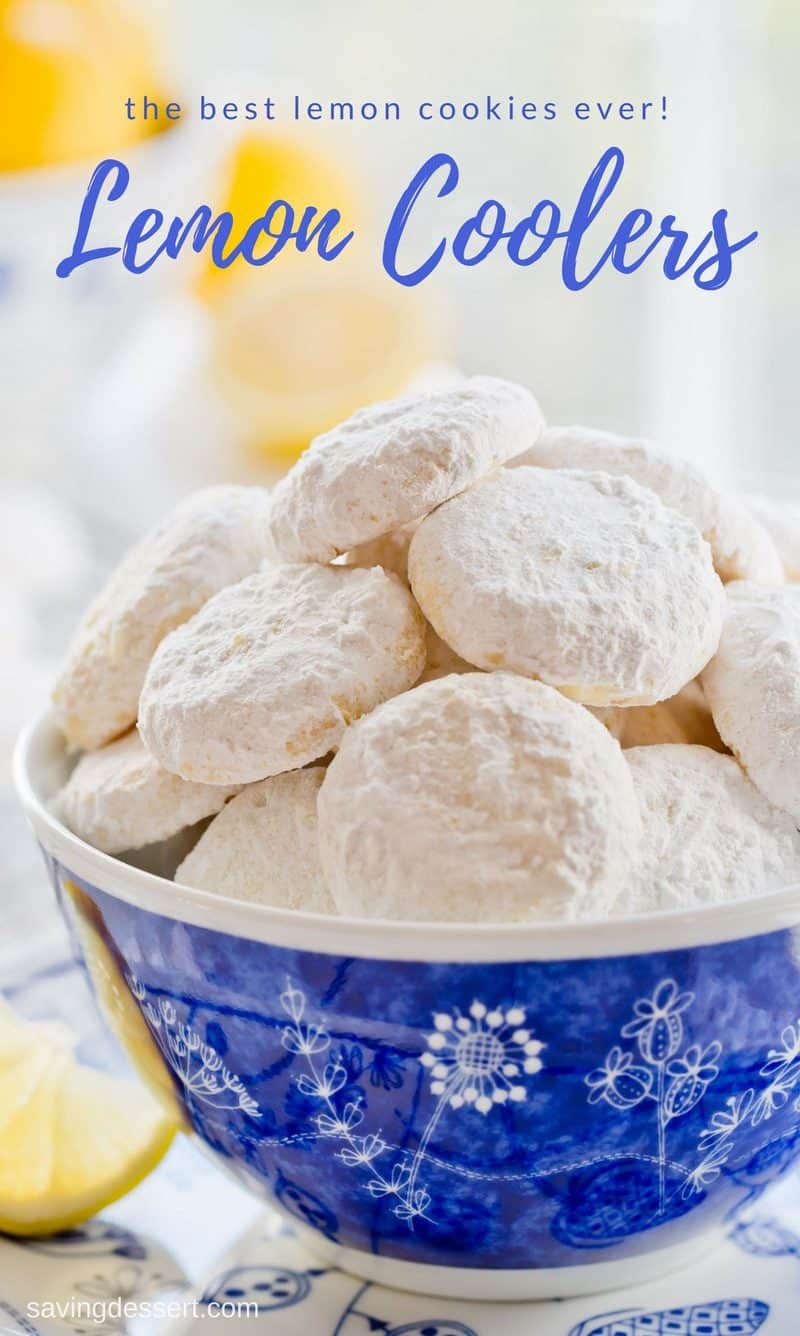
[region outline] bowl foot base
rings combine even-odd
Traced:
[[[292,1226],[302,1244],[322,1262],[341,1269],[361,1279],[390,1288],[440,1298],[482,1301],[525,1301],[572,1298],[642,1284],[697,1262],[722,1241],[722,1233],[710,1232],[688,1242],[620,1260],[554,1268],[528,1269],[485,1269],[439,1266],[398,1260],[348,1248],[331,1241],[293,1220]]]

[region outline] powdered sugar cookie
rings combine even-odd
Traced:
[[[203,819],[218,813],[237,788],[190,783],[163,769],[144,747],[135,729],[99,750],[82,755],[54,804],[60,819],[79,837],[104,852],[115,853],[161,842]]]
[[[359,566],[367,568],[377,565],[394,574],[408,586],[408,549],[415,530],[418,526],[414,523],[362,545],[348,553],[342,564]],[[426,622],[426,665],[419,682],[433,680],[453,672],[475,672],[474,665],[469,664],[445,643],[430,624]]]
[[[308,912],[334,914],[335,906],[324,881],[319,854],[317,824],[317,795],[325,773],[324,768],[317,766],[272,777],[247,787],[219,813],[175,873],[175,881],[233,899]]]
[[[377,565],[397,576],[408,588],[408,551],[411,539],[417,527],[415,523],[364,544],[348,553],[342,564],[370,568]],[[426,623],[426,659],[425,668],[418,682],[433,680],[453,672],[474,672],[475,668],[460,657],[436,632],[430,623]]]
[[[650,704],[673,695],[707,663],[719,640],[724,594],[707,546],[694,524],[661,503],[654,494],[625,477],[531,468],[498,471],[424,519],[410,542],[409,573],[413,592],[433,628],[462,658],[486,670],[505,668],[548,682],[576,700],[592,704]]]
[[[782,562],[786,579],[793,581],[800,581],[800,502],[783,501],[770,497],[751,494],[741,498],[746,509],[770,536],[774,543]]]
[[[383,570],[299,565],[267,568],[214,596],[194,618],[165,638],[152,660],[141,696],[139,727],[146,745],[165,767],[189,779],[218,784],[247,783],[307,764],[334,749],[348,723],[417,681],[425,662],[424,621],[408,590]]]
[[[430,394],[418,394],[366,407],[335,428],[316,439],[274,491],[269,524],[276,549],[286,561],[330,561],[334,557],[422,517],[442,502],[467,488],[475,479],[532,445],[544,426],[541,412],[531,393],[519,385],[489,377],[474,377],[455,387]]]
[[[724,581],[745,580],[766,584],[782,584],[785,579],[783,564],[775,544],[769,532],[750,512],[736,496],[726,493],[720,495],[717,533],[711,537],[712,547],[720,548],[724,541],[726,558],[718,559],[717,566]]]
[[[512,467],[520,465],[605,472],[617,476],[626,476],[655,492],[663,502],[693,521],[711,546],[716,569],[723,579],[748,578],[780,583],[781,576],[774,547],[769,538],[730,498],[724,497],[692,463],[649,442],[580,426],[547,428],[530,449],[510,463]]]
[[[702,683],[720,736],[735,754],[754,783],[770,801],[800,821],[800,586],[789,584],[776,587],[762,587],[747,581],[728,585],[726,614],[719,649],[702,674]]]
[[[255,570],[268,554],[266,530],[268,494],[265,489],[228,485],[211,487],[190,495],[129,552],[90,607],[77,630],[52,695],[58,720],[71,748],[93,750],[129,728],[136,721],[139,696],[148,665],[157,646],[168,632],[190,618],[212,594]]]
[[[800,882],[800,836],[791,817],[774,807],[744,774],[733,757],[720,755],[701,746],[669,746],[638,747],[626,753],[642,815],[642,840],[638,872],[616,907],[618,911],[632,913],[671,909],[688,909],[764,893]]]
[[[442,677],[395,698],[349,729],[324,778],[318,802],[323,867],[339,912],[398,920],[469,921],[528,921],[604,914],[617,897],[638,845],[639,819],[629,770],[616,743],[590,714],[549,687],[505,672]]]

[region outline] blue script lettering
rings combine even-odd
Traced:
[[[623,172],[625,161],[622,149],[612,146],[601,156],[585,182],[569,222],[562,228],[562,212],[553,200],[541,199],[526,217],[510,225],[502,202],[489,198],[456,230],[448,249],[457,263],[468,268],[482,262],[503,242],[510,261],[518,266],[530,266],[548,252],[555,241],[563,241],[561,270],[564,286],[575,293],[587,287],[609,263],[619,274],[632,275],[658,249],[665,251],[661,269],[669,281],[690,273],[696,286],[704,291],[724,287],[732,275],[732,256],[756,240],[756,230],[735,241],[728,236],[727,211],[722,208],[713,214],[711,230],[690,248],[688,232],[676,227],[675,215],[666,215],[658,224],[647,208],[634,208],[618,221],[596,260],[586,258],[590,237],[597,236]],[[383,267],[393,280],[405,286],[417,286],[437,268],[448,250],[447,238],[441,238],[433,250],[417,264],[408,259],[407,229],[417,208],[432,195],[429,187],[438,179],[435,198],[451,194],[459,185],[460,171],[454,157],[441,152],[428,159],[415,174],[390,217],[383,243]],[[634,244],[645,238],[647,243],[637,251]]]
[[[504,202],[489,197],[447,237],[425,215],[434,202],[456,193],[461,179],[458,163],[449,153],[435,153],[423,163],[402,193],[388,221],[382,244],[382,267],[394,282],[411,288],[425,281],[449,254],[460,267],[473,268],[502,250],[513,265],[524,268],[539,262],[559,242],[562,283],[569,292],[584,290],[608,266],[622,275],[631,275],[656,255],[664,275],[671,282],[689,274],[698,289],[712,292],[726,286],[733,274],[733,256],[757,240],[756,230],[734,240],[730,235],[727,209],[717,209],[705,234],[694,240],[671,213],[658,219],[644,206],[614,214],[614,197],[626,164],[622,148],[611,146],[601,155],[581,188],[571,214],[550,198],[539,199],[524,218],[509,218]],[[334,261],[354,239],[354,231],[344,231],[340,211],[275,199],[246,227],[228,211],[212,212],[211,206],[201,203],[187,219],[177,216],[167,220],[159,208],[144,208],[127,223],[121,245],[89,244],[100,214],[123,198],[131,178],[125,163],[111,157],[98,164],[91,177],[81,207],[71,251],[56,267],[57,277],[66,278],[83,265],[119,255],[124,268],[132,274],[143,274],[160,258],[176,261],[184,250],[208,251],[214,265],[225,270],[238,260],[256,268],[269,264],[288,246],[301,253],[311,251],[326,262]]]
[[[71,255],[59,263],[56,270],[58,277],[66,278],[79,266],[93,260],[105,258],[119,253],[120,247],[104,247],[86,251],[85,247],[94,212],[106,181],[113,174],[115,179],[108,189],[108,201],[115,201],[123,195],[129,183],[130,175],[126,166],[117,160],[107,159],[100,163],[92,174],[81,209]]]
[[[354,233],[337,234],[342,216],[337,209],[322,212],[311,204],[304,208],[298,220],[293,206],[286,200],[273,200],[263,214],[249,225],[240,240],[230,245],[235,218],[226,210],[214,215],[208,205],[199,206],[186,222],[179,215],[170,220],[164,236],[165,217],[159,209],[147,208],[138,213],[128,225],[122,246],[87,247],[97,208],[104,199],[110,203],[118,201],[129,187],[130,175],[128,168],[117,159],[105,159],[93,172],[82,205],[70,255],[60,261],[56,269],[57,277],[66,278],[79,267],[90,262],[120,254],[123,266],[132,274],[145,273],[161,256],[175,261],[186,245],[198,254],[209,244],[213,263],[220,268],[228,268],[239,257],[252,266],[261,266],[270,262],[291,242],[300,253],[315,247],[318,256],[326,261],[334,261],[352,240]],[[155,246],[146,252],[144,244],[160,237]]]
[[[437,267],[446,249],[446,239],[442,239],[425,261],[410,273],[401,274],[397,266],[397,250],[409,218],[420,194],[441,168],[445,168],[445,179],[435,193],[440,197],[448,195],[456,188],[459,178],[459,171],[455,160],[449,155],[442,153],[430,157],[414,176],[398,202],[386,231],[383,249],[383,266],[389,276],[399,283],[410,286],[420,283]]]

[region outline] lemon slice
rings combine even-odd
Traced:
[[[164,1062],[138,1006],[124,980],[122,962],[116,958],[103,931],[102,915],[90,897],[71,879],[64,877],[60,881],[66,904],[70,904],[75,911],[70,916],[72,929],[80,941],[82,956],[92,982],[95,999],[106,1021],[120,1043],[137,1076],[161,1108],[168,1121],[187,1130],[189,1125]]]
[[[438,314],[426,294],[390,283],[374,264],[365,264],[355,246],[326,265],[312,249],[301,253],[290,243],[263,269],[255,269],[240,258],[227,269],[218,269],[207,255],[197,277],[196,292],[206,303],[212,318],[212,343],[209,370],[229,414],[231,435],[260,470],[265,462],[279,470],[292,463],[313,438],[349,416],[361,405],[400,394],[426,364],[446,360],[449,348]],[[378,244],[363,214],[359,174],[348,159],[300,136],[270,130],[242,132],[224,163],[217,195],[234,219],[232,237],[240,238],[274,198],[288,200],[298,218],[306,206],[314,205],[320,213],[336,208],[342,217],[337,237],[355,229],[362,244]]]
[[[133,1188],[161,1159],[174,1136],[175,1124],[145,1089],[80,1064],[74,1056],[75,1036],[59,1021],[27,1022],[18,1018],[7,1004],[0,1000],[0,1231],[17,1235],[47,1234],[75,1225]]]
[[[341,235],[359,224],[361,210],[358,185],[354,172],[347,162],[323,151],[303,137],[250,129],[239,134],[221,166],[218,193],[222,209],[231,213],[234,220],[232,236],[238,240],[273,200],[278,198],[288,201],[299,218],[306,206],[315,205],[323,212],[336,208],[342,216]],[[254,270],[240,260],[227,269],[218,269],[208,257],[198,276],[198,294],[212,305],[225,298],[237,287],[252,288]],[[308,265],[309,256],[302,257],[288,245],[271,267],[284,271],[295,263]]]
[[[95,159],[110,150],[122,151],[171,125],[161,117],[157,120],[128,119],[124,111],[125,98],[147,92],[152,99],[159,96],[161,84],[155,36],[146,23],[126,7],[108,4],[107,0],[0,0],[0,173]]]
[[[446,356],[438,325],[426,303],[356,267],[343,266],[336,272],[275,272],[270,283],[256,286],[246,296],[240,293],[218,309],[214,338],[213,375],[231,414],[233,432],[251,453],[285,465],[295,459],[313,438],[349,416],[361,405],[400,394],[423,365]]]

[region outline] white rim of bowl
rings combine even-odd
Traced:
[[[687,911],[664,911],[636,916],[571,922],[499,923],[405,922],[319,915],[249,903],[178,884],[132,866],[99,851],[70,832],[49,809],[40,796],[32,762],[35,748],[53,751],[59,734],[52,711],[44,710],[22,730],[14,753],[14,776],[17,792],[35,833],[46,851],[70,872],[111,897],[175,921],[258,942],[324,954],[423,962],[490,963],[599,958],[652,953],[734,941],[800,926],[800,884],[749,899]]]

